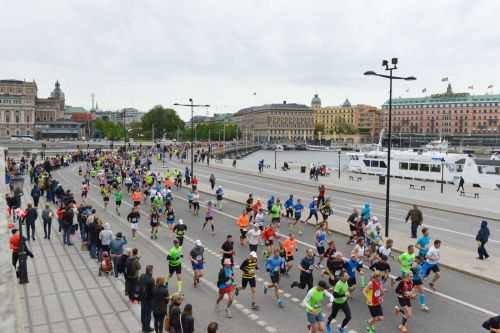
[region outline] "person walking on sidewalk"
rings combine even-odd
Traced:
[[[25,219],[27,231],[26,235],[29,242],[30,238],[30,228],[31,230],[31,235],[33,242],[35,239],[35,223],[38,216],[38,214],[36,208],[33,208],[32,204],[28,203],[26,211],[26,215]]]
[[[411,238],[417,238],[418,227],[423,224],[423,217],[422,212],[418,209],[417,205],[413,205],[413,208],[409,210],[407,215],[405,219],[405,222],[411,221]]]
[[[153,292],[154,287],[153,270],[153,265],[147,265],[145,273],[140,276],[139,281],[139,295],[141,303],[141,314],[142,332],[150,333],[154,331],[154,329],[150,327],[151,317],[152,312]]]
[[[215,186],[216,179],[213,173],[210,176],[209,180],[211,188],[211,190],[214,190]]]
[[[38,205],[41,194],[41,191],[37,184],[35,183],[32,190],[31,191],[31,196],[33,200],[35,209],[36,208],[38,208]]]
[[[45,208],[42,213],[43,226],[44,230],[44,238],[50,240],[51,230],[52,219],[54,215],[53,211],[52,210],[49,205],[45,205]]]
[[[487,221],[483,220],[482,222],[481,220],[481,225],[476,237],[476,241],[478,242],[478,257],[477,259],[481,260],[488,259],[489,255],[486,250],[485,246],[489,239],[490,233],[489,229],[487,225]]]
[[[463,177],[461,176],[460,175],[459,184],[457,188],[457,192],[461,191],[462,192],[466,191],[464,189],[464,185],[465,181]]]
[[[165,277],[157,277],[155,287],[153,290],[152,301],[152,309],[154,321],[154,327],[155,333],[163,333],[164,320],[166,315],[169,299],[169,292],[167,287],[165,284]]]

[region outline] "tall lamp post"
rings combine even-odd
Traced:
[[[445,161],[444,157],[442,158],[441,159],[441,194],[443,194],[444,190],[444,169]]]
[[[11,178],[12,189],[14,194],[14,211],[13,215],[14,219],[18,218],[18,229],[20,238],[19,259],[19,284],[25,284],[29,282],[28,278],[27,265],[27,253],[25,247],[25,243],[23,239],[23,225],[24,217],[20,215],[21,216],[16,216],[16,210],[21,207],[21,198],[23,194],[24,177],[20,176],[15,176]]]
[[[207,108],[211,106],[208,104],[194,104],[193,99],[189,97],[189,104],[174,103],[173,105],[176,106],[190,107],[191,109],[191,179],[194,175],[194,121],[193,116],[194,118],[194,108],[203,107]]]
[[[339,148],[338,153],[338,177],[340,180],[341,176],[340,164],[341,162],[341,151]]]
[[[376,76],[388,79],[390,84],[389,91],[389,100],[388,123],[388,142],[387,161],[386,184],[386,196],[385,219],[385,237],[389,237],[389,219],[390,214],[389,210],[390,202],[390,177],[391,155],[392,126],[392,80],[404,80],[409,81],[416,80],[415,76],[402,77],[393,75],[393,71],[397,69],[398,58],[391,58],[391,64],[386,60],[382,60],[382,66],[385,70],[389,72],[389,75],[379,74],[373,71],[366,71],[363,75],[372,76]]]

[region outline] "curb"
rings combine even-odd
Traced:
[[[421,207],[451,213],[459,214],[477,218],[498,221],[500,221],[500,216],[490,215],[493,213],[480,214],[479,211],[473,212],[463,210],[462,208],[457,206],[455,207],[450,206],[446,207],[433,205],[431,202],[416,200],[412,201],[397,197],[391,196],[391,202],[408,205],[416,204]],[[235,173],[237,173],[269,179],[283,181],[299,185],[313,187],[315,186],[305,182],[297,180],[291,177],[275,176],[264,174],[258,174],[248,170],[224,168],[217,166],[204,166],[202,167],[217,169]],[[361,196],[376,199],[380,199],[380,195],[373,194],[373,192],[356,191],[342,187],[334,187],[325,184],[325,187],[329,190],[333,192],[343,193]]]
[[[472,272],[447,264],[440,263],[441,266],[456,272],[476,278],[480,279],[487,282],[495,284],[500,286],[500,280],[496,280],[491,278],[482,276]],[[224,197],[224,201],[225,200],[242,205],[245,204],[233,198]],[[332,233],[344,236],[349,236],[349,234],[340,231],[329,229]],[[204,190],[201,190],[198,186],[198,191],[207,195],[214,196],[214,194]],[[404,252],[403,250],[393,247],[394,252],[399,253],[399,254]],[[307,224],[314,226],[313,223],[308,222]]]

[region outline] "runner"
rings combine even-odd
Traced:
[[[312,201],[309,203],[308,207],[309,211],[309,215],[307,219],[306,218],[305,223],[308,223],[309,219],[314,216],[316,221],[316,224],[318,224],[319,220],[317,212],[318,204],[318,200],[315,196]]]
[[[256,214],[255,215],[255,220],[254,218],[255,225],[257,225],[260,231],[264,231],[265,217],[263,208],[259,208]]]
[[[258,252],[258,245],[261,238],[261,233],[262,233],[257,224],[253,224],[253,225],[248,231],[246,236],[247,236],[249,247],[250,252]]]
[[[333,290],[333,294],[334,300],[333,300],[331,313],[327,320],[326,325],[326,333],[332,333],[331,323],[336,317],[339,310],[342,310],[345,316],[341,324],[337,327],[339,333],[346,333],[345,328],[350,321],[352,317],[350,308],[348,303],[348,299],[350,294],[353,290],[349,285],[348,280],[351,279],[347,273],[348,272],[343,271],[340,276],[340,280],[336,283]]]
[[[279,229],[280,223],[281,209],[281,205],[279,197],[274,204],[272,206],[270,211],[271,215],[271,223],[277,226],[278,230]]]
[[[242,270],[242,283],[241,288],[242,290],[246,289],[246,288],[249,283],[251,290],[251,298],[252,302],[251,307],[252,310],[257,310],[260,308],[256,304],[256,270],[258,270],[257,259],[257,253],[253,251],[249,254],[248,258],[243,261],[240,266],[240,270]]]
[[[235,264],[234,263],[234,257],[235,253],[234,248],[234,243],[232,237],[232,235],[227,235],[226,240],[221,246],[222,262],[223,263],[225,259],[229,259],[231,261],[231,265]]]
[[[192,208],[193,204],[193,191],[190,189],[189,189],[187,194],[188,208],[189,212]]]
[[[415,246],[418,250],[418,256],[425,260],[427,253],[429,249],[430,242],[430,238],[428,228],[424,227],[421,231],[422,232],[422,236],[418,238]]]
[[[199,214],[200,205],[199,201],[200,199],[200,195],[198,191],[196,190],[193,191],[192,199],[193,211],[193,215],[198,216]]]
[[[298,234],[301,235],[303,234],[303,228],[300,223],[301,221],[302,216],[302,212],[304,209],[304,207],[301,201],[301,199],[297,199],[297,203],[293,206],[294,218],[291,225],[291,230],[293,230],[297,224],[299,225],[298,229]]]
[[[134,189],[131,195],[131,199],[133,202],[135,207],[139,206],[142,200],[142,195],[139,189]]]
[[[407,248],[407,252],[402,253],[399,257],[400,268],[401,272],[401,276],[410,274],[411,267],[414,261],[416,256],[413,245],[409,245]]]
[[[252,212],[253,208],[254,200],[253,195],[254,194],[250,193],[246,201],[246,210],[247,214],[250,214]],[[252,219],[252,215],[251,215],[248,216],[250,222]]]
[[[192,264],[192,268],[194,273],[193,278],[194,282],[193,283],[194,287],[198,286],[200,282],[200,278],[203,276],[204,262],[204,248],[200,240],[196,240],[195,242],[195,246],[193,248],[190,253],[190,259]]]
[[[356,232],[357,228],[357,223],[360,218],[359,212],[359,208],[353,208],[353,213],[351,213],[347,220],[348,225],[349,223],[350,234],[349,241],[346,243],[351,245],[355,244],[355,241],[357,237],[358,236]]]
[[[309,248],[306,251],[306,255],[301,261],[298,267],[300,273],[299,282],[295,281],[291,283],[291,288],[298,287],[301,289],[307,288],[306,290],[313,288],[313,271],[315,267],[314,258],[314,253],[313,249]]]
[[[363,295],[365,296],[371,318],[367,321],[368,325],[366,329],[367,333],[375,333],[375,324],[380,321],[384,320],[382,306],[384,291],[383,286],[380,280],[381,273],[379,271],[375,271],[367,285],[363,290]]]
[[[107,207],[109,203],[110,199],[111,192],[110,194],[110,189],[109,185],[104,185],[101,189],[101,193],[103,200],[104,204],[104,208],[108,208]]]
[[[179,219],[177,224],[173,227],[173,231],[175,234],[180,246],[184,246],[183,245],[184,236],[187,230],[187,226],[184,224],[182,219]]]
[[[248,209],[244,209],[239,217],[237,221],[238,226],[239,224],[240,234],[240,246],[244,247],[245,243],[246,235],[248,230],[249,224],[249,220]]]
[[[395,314],[397,315],[402,314],[402,322],[398,327],[400,331],[404,333],[408,331],[407,322],[411,318],[412,314],[412,310],[411,299],[415,297],[413,291],[412,276],[411,272],[403,272],[401,278],[398,285],[396,289],[397,299],[398,297],[399,306],[395,306]]]
[[[83,201],[87,199],[87,197],[89,190],[89,186],[85,181],[83,182],[82,183],[81,192],[81,196]]]
[[[174,225],[175,223],[175,211],[173,205],[169,205],[166,209],[165,213],[166,217],[166,222],[168,229],[168,234],[170,238],[172,238]]]
[[[267,285],[264,282],[264,294],[267,294],[268,288],[274,288],[274,294],[277,300],[277,304],[280,308],[284,306],[283,300],[280,297],[279,289],[280,275],[280,271],[285,268],[285,263],[284,259],[280,256],[279,249],[275,248],[273,252],[273,256],[268,257],[266,260],[266,269],[270,276],[271,284]]]
[[[131,212],[128,214],[127,219],[129,222],[131,226],[132,238],[134,241],[136,238],[136,232],[138,228],[140,219],[140,214],[137,207],[133,207]]]
[[[216,192],[217,208],[220,210],[222,210],[223,200],[224,196],[224,192],[222,186],[219,185],[217,188]]]
[[[153,239],[158,239],[158,235],[160,220],[160,215],[157,209],[153,208],[152,207],[152,211],[150,215],[150,219],[151,233],[150,238]]]
[[[322,262],[322,261],[324,257],[327,234],[326,233],[326,223],[321,223],[318,230],[316,231],[315,236],[315,243],[317,252],[319,256],[319,264],[321,268]]]
[[[115,205],[115,210],[118,216],[120,216],[120,212],[119,210],[121,206],[123,194],[122,193],[121,188],[117,188],[114,193]]]
[[[435,285],[437,281],[440,277],[440,270],[439,266],[440,256],[440,250],[441,240],[435,240],[433,244],[429,249],[426,255],[426,262],[422,266],[422,271],[421,273],[424,279],[428,277],[431,271],[434,273],[433,279],[428,285],[434,290],[436,290]]]
[[[266,248],[263,255],[265,259],[269,257],[273,252],[272,248],[274,243],[274,239],[279,239],[279,237],[276,232],[276,226],[271,224],[265,227],[263,232],[262,233],[262,239],[264,240],[264,244]]]
[[[325,281],[320,280],[317,286],[310,289],[306,295],[302,303],[306,308],[306,315],[308,323],[307,328],[310,333],[323,332],[324,328],[323,323],[325,319],[325,315],[322,311],[322,307],[325,301],[329,301],[328,305],[334,303],[334,298],[332,294],[327,291],[328,287]]]
[[[219,303],[223,300],[225,294],[227,294],[228,298],[227,305],[225,311],[227,318],[231,318],[232,314],[230,308],[232,304],[233,300],[234,283],[234,273],[232,267],[232,263],[231,259],[227,258],[223,260],[223,266],[219,272],[218,276],[217,285],[219,290],[218,297],[216,301],[216,310],[218,310]]]
[[[293,218],[294,216],[294,199],[293,194],[290,194],[289,198],[285,201],[284,205],[285,211],[285,216],[288,218]]]
[[[349,277],[348,282],[351,291],[354,291],[355,287],[357,283],[356,276],[356,272],[360,272],[361,280],[364,278],[364,272],[362,268],[363,266],[361,262],[360,262],[355,254],[351,254],[351,258],[346,262],[346,267],[347,273]],[[363,281],[360,281],[361,287],[364,288],[365,284]]]
[[[205,216],[205,222],[203,223],[202,230],[204,230],[207,223],[210,224],[212,235],[215,235],[215,230],[214,223],[213,218],[214,220],[213,206],[212,201],[209,200],[207,204],[207,210]]]
[[[412,280],[414,290],[418,293],[418,298],[420,306],[422,311],[427,312],[431,309],[426,305],[425,292],[424,294],[423,280],[421,275],[423,259],[420,257],[418,255],[412,265],[411,272],[413,277]]]
[[[283,247],[285,251],[285,259],[286,265],[285,274],[288,275],[288,273],[291,269],[293,267],[294,257],[295,253],[298,251],[297,246],[297,241],[294,236],[293,233],[289,233],[288,238],[283,241]]]
[[[382,254],[379,253],[378,257],[379,259],[370,266],[370,270],[374,271],[379,273],[382,284],[386,284],[385,283],[390,277],[391,268],[389,264],[387,262],[388,257],[386,255]]]
[[[181,275],[182,271],[182,257],[183,259],[182,249],[177,239],[174,239],[173,242],[174,246],[173,246],[168,253],[167,258],[169,266],[169,275],[167,279],[167,283],[175,272],[177,280],[176,285],[177,292],[182,292],[182,279]]]

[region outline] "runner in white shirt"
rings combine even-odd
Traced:
[[[422,265],[421,274],[424,279],[428,277],[431,271],[434,272],[433,280],[428,285],[435,291],[435,285],[437,281],[440,277],[440,270],[439,266],[440,258],[440,250],[441,240],[435,240],[433,244],[429,249],[426,255],[426,262]]]
[[[254,251],[257,252],[258,245],[261,238],[261,230],[260,230],[258,225],[253,223],[253,227],[247,232],[246,237],[248,241],[250,252]]]
[[[255,223],[258,227],[260,231],[263,231],[264,226],[265,222],[265,217],[264,212],[262,208],[260,208],[255,216]]]

